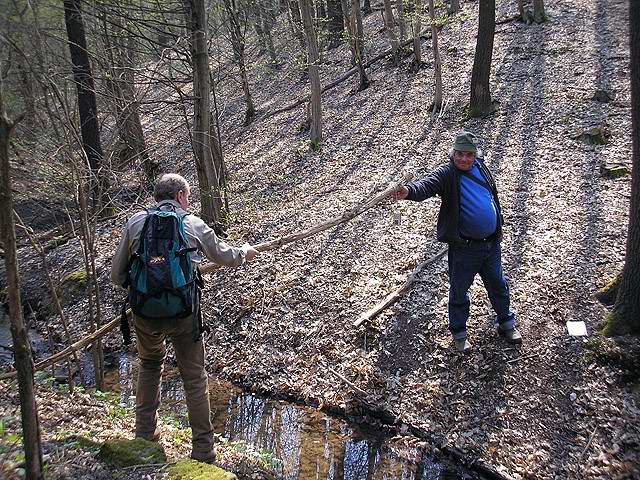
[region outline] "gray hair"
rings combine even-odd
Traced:
[[[483,150],[479,147],[477,147],[476,158],[479,159],[484,160],[484,154]],[[448,154],[448,158],[453,161],[455,150],[453,147],[449,149]]]
[[[182,190],[186,193],[189,189],[189,185],[185,178],[178,174],[171,173],[167,174],[164,174],[159,177],[155,183],[153,195],[156,202],[159,202],[165,200],[174,200],[178,192]]]

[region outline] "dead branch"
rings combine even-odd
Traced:
[[[413,177],[408,173],[403,176],[400,182],[390,185],[383,191],[369,199],[344,212],[339,216],[312,227],[306,230],[288,235],[271,241],[258,244],[253,246],[256,250],[263,252],[277,249],[287,244],[310,237],[343,223],[347,222],[371,208],[377,205],[387,198],[401,186]],[[210,273],[220,268],[217,264],[208,264],[200,267],[200,273],[205,274]]]
[[[93,333],[83,338],[57,353],[39,362],[34,365],[34,371],[41,370],[69,356],[97,340],[113,330],[120,324],[120,317],[118,317],[109,322]],[[12,378],[16,376],[17,372],[14,370],[0,375],[0,380]],[[131,313],[130,309],[126,312],[130,319]]]
[[[373,318],[385,309],[396,302],[403,295],[408,291],[410,287],[415,281],[418,275],[426,266],[431,264],[442,258],[447,251],[447,247],[445,247],[434,256],[424,261],[417,266],[409,276],[402,286],[387,295],[384,300],[360,316],[357,320],[353,322],[354,327],[358,327],[363,323]]]
[[[285,112],[291,110],[310,101],[310,95],[306,95],[291,103],[281,108],[263,113],[259,120],[264,120]],[[357,73],[359,68],[357,66],[350,69],[337,79],[321,88],[321,94],[335,87]],[[390,48],[373,57],[363,64],[363,68],[367,68],[382,59],[392,54],[394,50]],[[420,35],[421,38],[430,38],[431,34],[429,30],[425,30]],[[400,48],[406,47],[413,42],[413,38],[400,44]]]

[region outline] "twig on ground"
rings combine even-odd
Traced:
[[[366,312],[360,315],[358,319],[353,322],[353,326],[357,327],[376,316],[385,309],[396,302],[409,288],[416,280],[417,275],[428,265],[440,259],[447,252],[447,248],[445,247],[434,256],[426,260],[417,266],[409,276],[402,286],[393,291],[387,295],[384,300]]]

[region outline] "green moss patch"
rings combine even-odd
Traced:
[[[87,437],[80,435],[73,435],[64,439],[63,441],[66,445],[73,446],[78,446],[79,448],[91,450],[99,450],[103,446],[99,443],[94,441]]]
[[[586,130],[576,137],[578,139],[592,145],[604,145],[608,144],[611,136],[610,130],[608,126],[603,124],[603,125]]]
[[[601,174],[606,177],[613,179],[621,177],[630,175],[631,171],[628,167],[621,165],[608,165],[604,164],[606,165],[601,165],[600,170]]]
[[[182,460],[170,467],[168,471],[169,475],[168,480],[237,480],[237,476],[233,474],[213,465],[203,463],[193,460]]]
[[[100,448],[98,458],[108,464],[117,467],[125,467],[135,465],[165,463],[167,459],[163,448],[157,443],[139,438],[131,440],[121,439],[117,439],[105,442]]]
[[[86,271],[80,270],[67,274],[62,280],[62,284],[85,284],[87,281],[87,276]]]

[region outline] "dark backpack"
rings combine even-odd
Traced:
[[[180,319],[194,314],[194,326],[199,315],[200,281],[193,266],[189,253],[197,249],[189,247],[183,221],[186,216],[177,214],[173,205],[167,202],[147,211],[147,217],[141,231],[138,249],[131,257],[129,265],[127,284],[129,292],[128,299],[133,314],[148,320]],[[123,327],[123,334],[126,345],[130,342],[127,322]],[[170,209],[161,209],[168,205]]]

